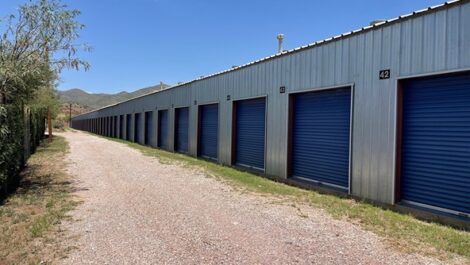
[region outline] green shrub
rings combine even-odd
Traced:
[[[13,189],[18,185],[20,178],[20,172],[24,165],[30,153],[34,151],[40,140],[44,134],[45,125],[44,124],[44,115],[43,111],[31,112],[27,111],[22,107],[17,104],[0,104],[0,198],[4,197],[7,193]]]

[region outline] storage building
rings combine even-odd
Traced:
[[[449,2],[378,23],[360,29],[265,58],[234,68],[84,114],[73,118],[73,127],[99,134],[117,137],[163,149],[206,158],[225,165],[230,165],[295,182],[315,185],[389,205],[404,205],[466,220],[470,217],[470,0]]]

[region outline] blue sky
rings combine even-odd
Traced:
[[[161,81],[172,84],[227,69],[234,65],[240,65],[275,53],[277,49],[276,35],[281,32],[285,34],[284,49],[290,49],[368,25],[371,20],[391,18],[443,2],[443,0],[383,0],[329,1],[295,0],[288,1],[270,0],[126,0],[62,0],[72,8],[76,8],[82,11],[79,21],[86,25],[78,42],[90,44],[93,48],[92,53],[82,53],[82,57],[90,62],[92,67],[88,72],[64,71],[59,86],[60,90],[79,88],[89,92],[115,93],[121,91],[133,91],[140,88],[157,84]],[[17,6],[28,0],[2,0],[0,7],[0,17],[15,12]]]

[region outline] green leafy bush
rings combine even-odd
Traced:
[[[30,153],[35,150],[36,146],[39,144],[45,129],[43,113],[33,113],[24,109],[16,104],[1,104],[0,107],[0,198],[4,196],[18,185],[20,178],[20,172],[24,165]],[[25,134],[29,131],[29,135]]]
[[[75,43],[79,36],[79,31],[85,26],[76,21],[80,10],[70,9],[60,0],[33,0],[19,6],[17,15],[4,16],[0,14],[0,26],[0,78],[0,198],[19,183],[19,174],[30,154],[35,151],[45,131],[45,118],[48,111],[52,118],[56,115],[59,105],[55,88],[61,72],[64,68],[75,69],[88,69],[89,64],[77,56],[77,51],[82,50],[89,51],[88,45]]]

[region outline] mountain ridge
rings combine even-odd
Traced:
[[[162,90],[169,87],[169,85],[163,83],[158,85],[142,88],[132,92],[123,91],[116,93],[112,94],[102,93],[89,93],[79,88],[74,88],[67,90],[62,91],[58,91],[59,100],[63,104],[68,104],[72,103],[81,106],[81,108],[87,111],[91,111],[110,105],[114,104],[147,94],[158,91]]]

